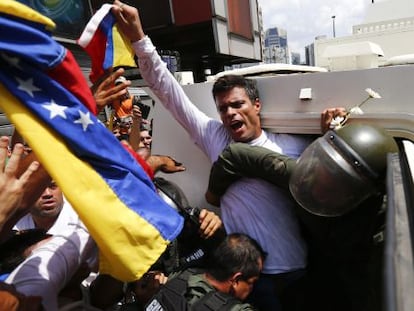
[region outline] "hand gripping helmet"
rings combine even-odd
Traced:
[[[355,123],[351,123],[336,131],[329,131],[324,135],[313,142],[303,153],[298,160],[297,165],[290,179],[289,188],[296,201],[305,209],[313,214],[324,216],[340,216],[356,208],[359,204],[370,196],[384,191],[384,182],[386,170],[387,154],[398,152],[398,148],[394,139],[383,129],[370,125]]]

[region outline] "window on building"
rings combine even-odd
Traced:
[[[229,28],[230,32],[241,36],[250,40],[254,39],[253,38],[253,33],[251,17],[250,10],[250,4],[249,0],[228,0],[228,16]]]

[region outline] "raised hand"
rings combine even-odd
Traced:
[[[199,218],[200,224],[200,229],[199,231],[201,236],[206,239],[212,237],[215,233],[216,231],[222,227],[222,222],[218,215],[217,215],[213,212],[206,209],[201,209]]]
[[[16,211],[20,207],[25,191],[25,189],[31,176],[39,168],[39,164],[36,160],[30,164],[20,177],[18,175],[18,170],[24,150],[24,146],[20,143],[16,144],[9,159],[8,158],[8,154],[9,138],[3,135],[0,139],[0,169],[1,167],[0,176],[0,230],[3,225]]]
[[[143,38],[145,35],[143,31],[141,23],[137,9],[133,7],[121,2],[122,1],[115,0],[113,4],[112,12],[113,12],[117,20],[117,24],[120,29],[125,36],[129,38],[131,42],[135,42]]]
[[[332,129],[332,121],[333,121],[337,118],[344,118],[348,114],[347,113],[346,109],[342,107],[337,107],[339,108],[329,108],[324,110],[321,114],[321,128],[322,134],[329,130],[330,129]]]
[[[104,107],[121,98],[127,93],[127,87],[129,87],[131,83],[128,79],[126,81],[117,85],[114,84],[115,80],[119,77],[123,75],[125,70],[121,68],[117,70],[104,77],[94,84],[91,88],[96,102],[98,112],[105,108]]]
[[[159,155],[151,155],[147,161],[149,165],[150,165],[154,172],[161,171],[164,173],[173,173],[185,171],[186,168],[183,165],[183,164],[177,161],[173,158],[169,156]]]

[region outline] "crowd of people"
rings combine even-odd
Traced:
[[[109,310],[120,304],[129,310],[208,310],[269,310],[303,310],[315,307],[321,310],[378,310],[378,292],[372,293],[376,270],[364,271],[368,264],[380,265],[370,257],[374,246],[370,241],[384,194],[377,192],[368,197],[357,210],[338,218],[327,218],[314,215],[299,207],[289,192],[289,178],[297,158],[314,142],[314,137],[275,133],[262,129],[260,115],[262,105],[254,80],[235,75],[224,76],[215,81],[212,92],[220,120],[210,118],[193,104],[161,59],[150,39],[144,32],[137,9],[115,0],[112,11],[123,34],[129,39],[137,57],[141,75],[164,106],[183,127],[214,166],[206,199],[211,203],[220,207],[220,216],[209,209],[192,209],[181,193],[170,184],[154,179],[154,183],[177,211],[184,216],[186,223],[181,234],[141,279],[126,284],[106,274],[100,274],[97,260],[99,251],[85,226],[65,198],[63,193],[30,151],[24,156],[24,141],[11,145],[8,137],[0,137],[0,193],[1,201],[0,216],[1,242],[5,243],[25,231],[40,230],[45,234],[19,253],[19,259],[11,270],[4,274],[0,290],[0,310],[57,310],[63,305],[79,300],[97,310]],[[185,171],[184,165],[167,155],[152,155],[151,150],[151,129],[137,97],[129,94],[130,81],[124,78],[124,69],[118,69],[105,76],[92,89],[99,112],[109,106],[113,112],[107,126],[125,147],[132,150],[150,169],[154,175],[157,171],[172,173]],[[329,108],[321,114],[321,128],[323,133],[329,130],[332,119],[346,114],[345,108]],[[271,154],[271,164],[261,161]],[[350,227],[356,229],[350,239],[348,232]],[[235,142],[239,149],[228,149]],[[355,280],[361,283],[350,290]]]

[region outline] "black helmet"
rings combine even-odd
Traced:
[[[157,189],[159,194],[164,201],[173,208],[180,213],[185,207],[189,206],[188,201],[185,195],[179,186],[173,182],[160,177],[155,177],[153,181]]]
[[[361,157],[361,165],[365,165],[371,172],[373,178],[380,178],[381,182],[385,176],[387,160],[386,158],[388,153],[394,153],[398,152],[398,147],[394,139],[382,128],[360,123],[346,125],[335,132],[348,146],[344,146],[345,149],[349,148],[350,152],[354,152]]]
[[[340,216],[356,207],[364,200],[372,195],[383,191],[387,160],[387,154],[398,152],[398,148],[394,139],[383,129],[370,125],[355,123],[351,123],[336,131],[329,131],[323,136],[314,141],[303,153],[298,160],[297,165],[291,177],[289,187],[294,198],[303,208],[314,214],[322,216]]]
[[[164,201],[182,215],[186,219],[190,219],[198,225],[199,223],[199,215],[200,211],[199,208],[190,206],[186,196],[179,186],[173,182],[165,179],[161,177],[155,177],[153,180],[155,186],[156,186],[158,193]]]

